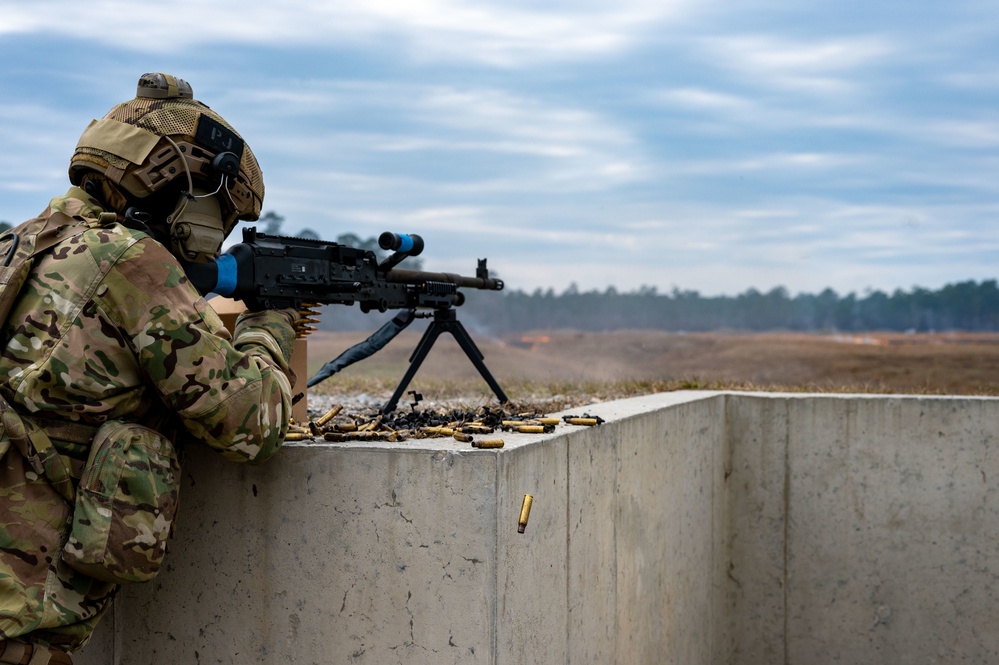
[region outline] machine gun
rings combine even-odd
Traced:
[[[483,356],[457,318],[454,308],[463,304],[465,296],[457,289],[468,288],[498,291],[503,289],[503,281],[489,276],[485,259],[479,259],[475,277],[401,269],[396,267],[406,257],[419,255],[425,247],[422,238],[413,234],[382,233],[378,240],[381,249],[393,252],[381,263],[374,252],[323,240],[269,235],[250,227],[243,230],[243,242],[231,247],[213,262],[184,265],[189,279],[202,294],[213,293],[243,301],[250,309],[275,309],[292,307],[302,311],[326,304],[358,305],[363,312],[403,310],[363,342],[352,347],[325,365],[308,382],[309,388],[344,368],[375,353],[417,318],[433,318],[410,359],[407,371],[392,397],[382,408],[383,413],[392,412],[439,335],[446,332],[452,335],[500,401],[504,404],[509,400],[483,362]]]

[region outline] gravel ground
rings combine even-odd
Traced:
[[[342,405],[344,412],[365,413],[377,412],[391,397],[392,391],[377,394],[360,393],[352,394],[325,394],[309,393],[307,411],[311,420],[319,417],[337,405]],[[529,402],[517,402],[509,404],[507,408],[538,413],[554,413],[601,401],[587,396],[571,398],[561,395],[553,395],[539,399],[533,399]],[[425,396],[417,404],[416,409],[433,411],[459,409],[473,411],[482,406],[500,406],[495,397],[450,398],[441,400],[430,399]],[[406,394],[400,399],[396,410],[401,411],[413,408],[414,403],[412,394]]]

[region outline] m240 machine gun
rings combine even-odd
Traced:
[[[401,269],[396,267],[405,258],[420,254],[424,248],[422,237],[412,234],[382,233],[378,240],[381,249],[393,252],[381,263],[374,252],[323,240],[269,235],[250,227],[243,230],[243,242],[232,246],[213,262],[184,265],[188,276],[201,293],[213,293],[243,301],[250,309],[291,307],[302,311],[326,304],[358,305],[363,312],[402,310],[365,341],[352,347],[323,366],[307,383],[310,388],[351,364],[368,357],[383,347],[416,318],[433,318],[410,359],[407,371],[391,398],[382,408],[383,414],[393,411],[402,395],[438,337],[445,332],[452,335],[500,401],[504,404],[509,400],[483,362],[483,356],[456,316],[455,309],[465,301],[460,287],[498,291],[503,289],[503,281],[489,276],[485,259],[479,259],[475,277]]]

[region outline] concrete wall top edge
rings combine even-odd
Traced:
[[[853,400],[860,399],[876,401],[909,400],[962,401],[999,401],[999,397],[985,396],[896,394],[832,393],[812,393],[685,390],[644,395],[588,405],[549,414],[553,417],[588,414],[598,416],[608,423],[624,420],[641,414],[722,396],[726,397],[785,400]],[[402,442],[330,442],[322,441],[286,442],[284,448],[326,449],[331,450],[346,449],[364,451],[380,450],[385,451],[436,454],[489,455],[556,440],[584,427],[560,424],[552,434],[526,434],[498,431],[492,435],[481,435],[477,438],[502,438],[505,446],[500,449],[479,449],[446,437],[407,440]]]
[[[999,397],[983,395],[939,395],[935,394],[847,393],[799,392],[781,392],[721,391],[713,394],[722,394],[730,396],[747,396],[780,399],[831,399],[848,400],[862,399],[875,401],[880,400],[924,400],[955,401],[998,401]]]
[[[372,451],[377,450],[397,452],[463,454],[489,455],[536,444],[553,441],[573,432],[589,428],[560,423],[554,432],[547,434],[527,434],[498,431],[494,434],[478,435],[480,439],[503,439],[504,447],[500,449],[477,449],[466,443],[459,442],[447,437],[416,439],[399,442],[366,441],[328,442],[323,440],[286,442],[284,448],[303,448],[313,450],[336,450],[343,449]],[[585,413],[602,418],[607,423],[619,421],[645,413],[718,396],[725,393],[710,391],[675,391],[640,396],[583,406],[547,415],[560,418],[565,415],[581,416]]]

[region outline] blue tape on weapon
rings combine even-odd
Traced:
[[[216,260],[218,271],[217,282],[213,291],[218,294],[224,296],[231,296],[235,290],[237,283],[237,265],[236,258],[230,254],[222,254]]]
[[[413,249],[415,244],[413,238],[408,234],[397,234],[399,239],[399,246],[396,251],[405,252],[409,252]]]

